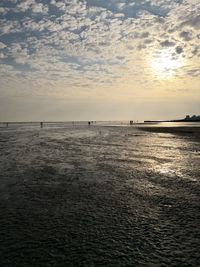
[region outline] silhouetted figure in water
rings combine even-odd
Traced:
[[[130,124],[131,125],[133,125],[133,121],[131,119]]]
[[[43,122],[40,122],[40,127],[43,128]]]
[[[92,125],[91,124],[90,120],[89,122],[88,120],[88,126]]]
[[[8,129],[8,123],[7,121],[6,126]]]

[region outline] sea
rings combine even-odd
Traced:
[[[200,266],[200,260],[200,139],[190,135],[179,135],[167,132],[148,132],[139,128],[149,126],[138,122],[130,127],[129,121],[111,122],[91,122],[90,127],[87,122],[45,122],[42,129],[40,123],[12,123],[0,124],[0,266],[103,266],[186,266]],[[182,127],[200,127],[200,123],[160,123],[153,126]]]

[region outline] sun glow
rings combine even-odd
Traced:
[[[151,67],[154,73],[160,78],[166,79],[178,73],[178,69],[182,66],[183,66],[183,58],[181,54],[177,54],[173,51],[170,49],[165,49],[155,54],[151,59]]]

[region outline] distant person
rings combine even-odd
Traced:
[[[89,120],[88,122],[88,126],[90,126],[91,122]]]
[[[40,122],[40,127],[43,128],[43,122]]]

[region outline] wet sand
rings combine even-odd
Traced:
[[[190,266],[199,266],[200,253],[199,249],[200,239],[200,167],[199,163],[200,155],[200,139],[190,138],[190,136],[147,132],[131,127],[67,127],[69,128],[18,129],[13,128],[0,130],[0,247],[0,266],[95,266]]]
[[[192,136],[196,137],[200,137],[200,127],[189,127],[191,126],[183,127],[175,127],[153,126],[147,126],[143,127],[138,127],[140,130],[152,132],[163,133],[170,133],[174,134],[187,135],[192,137]]]

